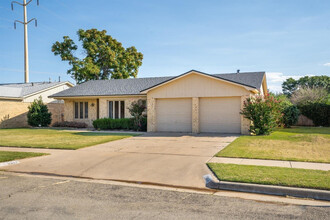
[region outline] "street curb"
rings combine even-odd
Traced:
[[[308,198],[312,199],[330,201],[330,191],[322,190],[310,189],[302,188],[288,187],[280,186],[264,185],[244,183],[228,182],[224,181],[216,182],[212,181],[207,182],[206,187],[211,189],[226,190],[243,192],[263,194],[282,196],[287,196],[303,198]]]

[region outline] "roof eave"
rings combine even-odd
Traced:
[[[66,82],[63,82],[59,84],[43,89],[33,93],[28,94],[22,97],[24,98],[24,99],[37,94],[43,92],[57,87],[60,86],[67,84],[71,86],[72,88],[74,85],[68,81],[64,81]]]
[[[22,101],[24,99],[21,97],[8,97],[0,96],[0,100],[4,100],[2,99],[7,100],[18,100]]]
[[[60,99],[64,99],[81,98],[90,98],[107,97],[115,97],[132,96],[147,96],[144,94],[116,94],[112,95],[84,95],[68,96],[48,96],[49,98]]]

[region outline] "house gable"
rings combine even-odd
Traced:
[[[252,91],[257,92],[253,88],[230,82],[206,74],[202,74],[198,72],[192,71],[191,72],[159,85],[145,91],[150,98],[171,98],[194,97],[225,97],[236,96],[249,95]]]

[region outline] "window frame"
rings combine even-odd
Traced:
[[[112,119],[118,119],[125,118],[125,100],[108,100],[108,117]]]
[[[87,101],[74,101],[73,106],[74,115],[74,119],[77,120],[88,119],[89,115],[89,102]]]

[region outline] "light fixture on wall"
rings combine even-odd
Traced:
[[[93,103],[92,102],[91,107],[94,107],[96,105]]]

